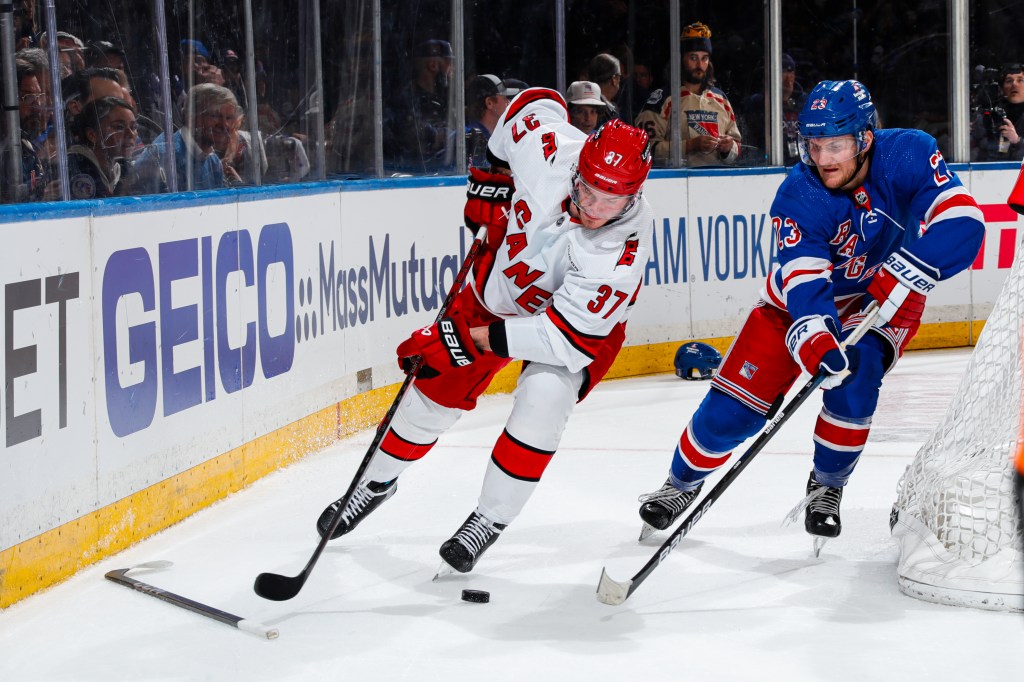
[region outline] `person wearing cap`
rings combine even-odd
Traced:
[[[681,37],[682,75],[680,91],[676,97],[659,88],[653,92],[636,120],[636,125],[645,129],[655,142],[655,160],[663,163],[668,159],[671,145],[672,116],[677,110],[682,112],[682,132],[683,156],[687,166],[694,167],[711,165],[734,164],[740,154],[741,135],[733,108],[724,92],[714,86],[714,73],[710,58],[712,53],[711,30],[703,23],[697,22],[685,27]]]
[[[185,65],[186,83],[190,72],[192,79],[192,84],[207,83],[224,86],[224,77],[219,67],[212,63],[210,52],[201,41],[185,39],[180,43]]]
[[[601,90],[596,83],[588,81],[576,81],[571,84],[567,92],[567,101],[569,105],[569,114],[571,124],[582,132],[589,135],[597,126],[603,114],[607,110],[607,106],[601,95]]]
[[[385,113],[387,119],[386,152],[400,169],[412,171],[429,172],[453,165],[448,156],[450,135],[448,102],[449,80],[453,65],[453,53],[450,44],[445,40],[431,39],[417,44],[414,50],[414,77],[400,91],[397,104]]]
[[[486,164],[486,144],[494,130],[500,117],[504,112],[511,98],[526,87],[525,83],[511,79],[505,81],[492,74],[485,74],[472,78],[467,86],[466,103],[466,147],[468,164],[475,167],[482,167]]]
[[[510,96],[503,81],[493,74],[484,74],[471,79],[467,88],[466,102],[467,112],[466,118],[467,122],[466,128],[467,134],[474,130],[478,130],[484,135],[485,139],[489,139],[501,115],[507,108]]]
[[[783,112],[782,132],[783,138],[783,161],[785,166],[794,166],[800,159],[798,144],[798,117],[806,98],[806,93],[796,81],[795,62],[789,54],[783,53],[781,59],[781,81]],[[763,93],[755,93],[747,101],[744,107],[744,128],[751,144],[761,149],[767,158],[768,143],[764,139],[765,132],[766,98]]]

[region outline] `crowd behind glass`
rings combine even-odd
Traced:
[[[572,122],[585,133],[612,117],[643,127],[654,137],[657,164],[664,167],[769,166],[774,136],[780,138],[784,165],[796,163],[796,117],[810,88],[821,79],[859,78],[872,91],[884,127],[918,127],[933,135],[950,161],[1007,161],[1024,159],[1024,78],[1017,38],[1024,27],[1024,13],[994,2],[969,2],[969,64],[951,64],[951,3],[926,0],[862,1],[843,5],[817,0],[781,3],[737,0],[722,8],[688,3],[594,0],[518,3],[495,0],[183,0],[69,0],[48,8],[44,0],[17,0],[0,13],[4,89],[2,196],[5,203],[98,198],[350,178],[464,174],[468,165],[486,165],[486,141],[510,99],[530,85],[560,89],[567,98]],[[957,158],[950,121],[958,102],[950,87],[953,68],[968,68],[969,158]],[[781,35],[779,71],[769,79],[771,35]],[[781,115],[772,116],[772,82],[781,90]]]

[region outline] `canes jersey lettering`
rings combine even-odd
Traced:
[[[513,99],[488,142],[489,152],[510,165],[516,183],[508,229],[487,272],[474,272],[474,290],[486,309],[504,319],[509,353],[511,357],[563,366],[577,372],[588,365],[612,329],[625,318],[639,288],[651,248],[654,215],[645,199],[641,196],[623,217],[597,230],[586,229],[569,214],[571,177],[587,136],[569,123],[563,98],[552,90],[532,87]]]
[[[788,310],[793,320],[809,315],[841,316],[860,308],[870,280],[890,255],[899,250],[904,258],[936,281],[948,279],[972,264],[984,235],[983,215],[974,200],[945,163],[933,137],[920,131],[907,129],[876,130],[867,180],[852,192],[830,191],[822,185],[814,169],[799,162],[783,183],[770,210],[780,261],[769,275],[762,298],[774,306]]]

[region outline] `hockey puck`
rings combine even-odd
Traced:
[[[488,603],[490,599],[490,592],[479,590],[463,589],[461,597],[463,601],[475,603]]]

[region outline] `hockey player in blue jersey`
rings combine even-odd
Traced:
[[[841,534],[839,507],[843,491],[866,443],[884,375],[892,368],[918,329],[927,297],[936,284],[969,267],[979,250],[985,229],[977,203],[945,163],[934,139],[922,131],[906,129],[878,130],[876,112],[868,90],[856,80],[820,82],[809,95],[799,117],[801,159],[781,185],[770,210],[779,261],[712,382],[710,390],[684,430],[673,455],[669,477],[659,490],[641,497],[642,538],[655,529],[667,529],[695,500],[706,477],[726,462],[735,447],[759,431],[801,372],[827,371],[823,404],[813,434],[813,468],[807,483],[805,529],[819,541]],[[881,304],[875,325],[855,347],[844,349],[840,340],[864,318],[863,310],[873,298]]]

